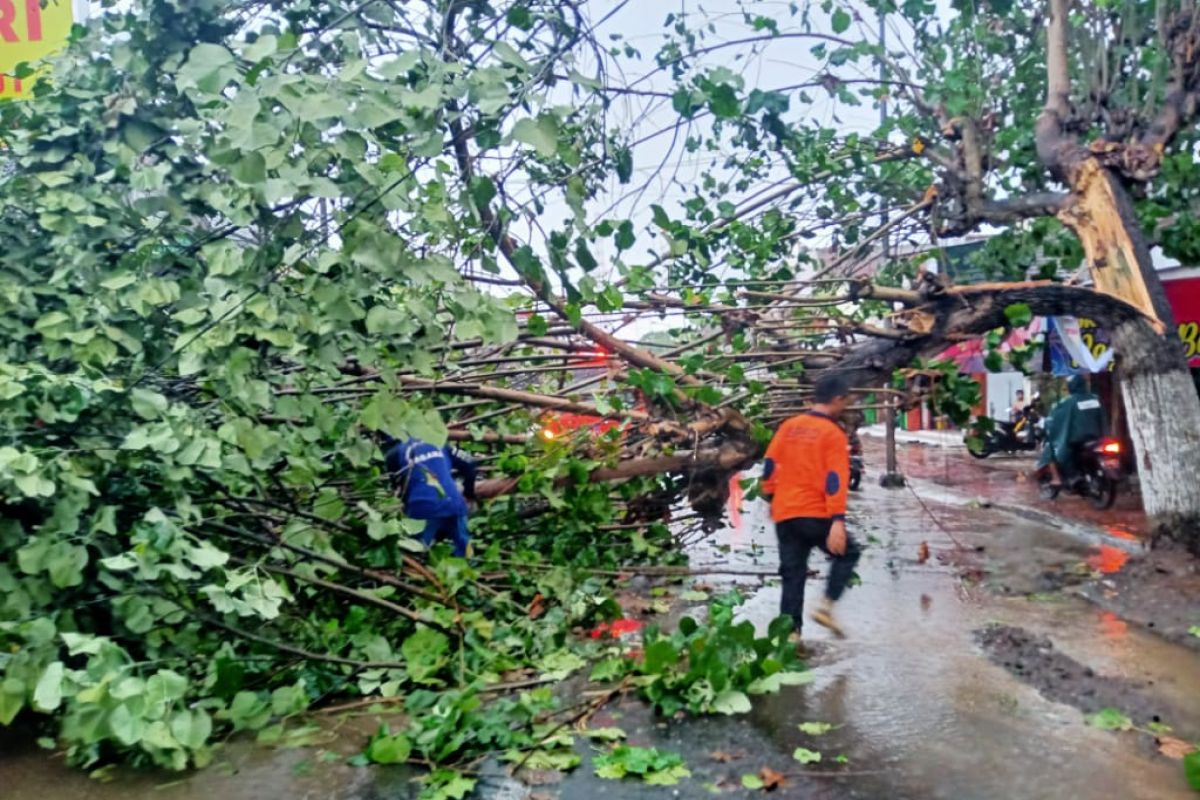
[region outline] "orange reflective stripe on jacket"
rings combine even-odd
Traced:
[[[767,450],[766,476],[763,482],[764,493],[772,496],[771,515],[774,522],[795,518],[839,518],[845,516],[849,475],[849,446],[846,434],[833,419],[815,412],[809,412],[787,419],[775,434]]]

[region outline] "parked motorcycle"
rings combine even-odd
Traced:
[[[1035,408],[1031,406],[1022,411],[1017,420],[1010,422],[997,420],[993,421],[993,428],[981,437],[975,436],[973,431],[968,431],[965,440],[969,454],[980,459],[986,458],[994,453],[1004,452],[1011,454],[1038,450],[1045,438],[1044,421]]]
[[[1087,499],[1093,507],[1102,510],[1110,508],[1115,500],[1118,484],[1123,476],[1121,459],[1122,447],[1118,440],[1110,438],[1088,440],[1075,446],[1075,472],[1063,475],[1064,485],[1060,488],[1051,485],[1051,476],[1045,473],[1039,477],[1039,488],[1043,499],[1054,499],[1064,490]]]

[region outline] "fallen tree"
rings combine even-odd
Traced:
[[[474,713],[481,694],[577,663],[569,631],[620,613],[599,576],[645,562],[679,562],[683,528],[721,515],[730,476],[754,461],[770,433],[761,418],[776,397],[796,395],[822,369],[849,370],[867,390],[950,341],[1008,325],[1016,305],[1032,313],[1082,312],[1140,332],[1144,313],[1084,289],[1050,285],[959,287],[852,279],[858,246],[813,271],[797,241],[860,229],[872,208],[831,217],[812,210],[814,192],[844,184],[848,169],[921,170],[932,149],[922,138],[900,145],[824,135],[786,117],[788,92],[745,89],[698,51],[669,38],[645,78],[669,80],[673,128],[711,120],[697,148],[736,133],[736,155],[691,188],[703,194],[653,209],[649,227],[606,195],[611,186],[647,194],[651,180],[630,186],[646,135],[613,119],[613,99],[644,96],[613,78],[636,58],[610,54],[576,3],[265,3],[181,11],[174,0],[144,0],[92,19],[31,102],[0,105],[0,219],[7,234],[0,260],[0,412],[7,438],[0,448],[0,724],[38,720],[78,764],[120,756],[178,769],[207,762],[220,735],[252,729],[283,736],[282,720],[338,694],[413,698],[412,724],[447,726],[415,735],[424,764],[459,763],[489,751],[488,731],[509,730],[511,747],[532,747],[536,713],[513,705],[499,721]],[[490,501],[473,515],[477,563],[426,553],[382,469],[376,434],[460,442],[479,459]],[[907,232],[939,204],[921,198],[858,240],[865,245]],[[551,443],[533,434],[555,413],[612,422]],[[687,500],[700,515],[672,529],[663,523]],[[400,759],[401,740],[383,738],[380,752]]]

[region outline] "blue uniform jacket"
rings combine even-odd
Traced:
[[[475,465],[457,451],[447,446],[440,448],[418,439],[410,439],[392,447],[386,454],[386,467],[395,478],[402,489],[406,516],[415,519],[431,519],[467,515],[466,500],[454,480],[452,470],[462,474],[466,497],[474,497]]]

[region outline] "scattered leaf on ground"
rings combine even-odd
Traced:
[[[581,731],[582,735],[590,739],[600,741],[614,741],[626,738],[626,733],[620,727],[604,727],[600,728],[588,729]]]
[[[799,747],[794,750],[793,757],[798,763],[806,764],[821,762],[822,756],[820,752],[807,749],[808,748]]]
[[[545,613],[545,601],[544,596],[540,593],[536,593],[530,605],[528,612],[528,619],[535,620]]]
[[[1106,708],[1087,717],[1088,724],[1102,730],[1114,730],[1127,731],[1133,729],[1133,722],[1127,715],[1115,708]]]
[[[834,758],[834,761],[839,764],[844,764],[849,763],[849,759],[845,754],[840,754]]]
[[[709,596],[706,592],[695,590],[691,590],[680,593],[679,599],[686,602],[703,602],[708,600]]]
[[[769,767],[764,767],[760,770],[759,777],[761,780],[763,789],[767,791],[772,791],[786,784],[786,776],[782,773],[775,770]]]
[[[743,774],[741,777],[742,786],[747,789],[756,790],[764,789],[764,782],[757,775],[751,774]]]
[[[917,559],[919,564],[924,564],[930,558],[930,549],[926,541],[922,541],[919,546]]]
[[[625,745],[619,745],[609,752],[598,755],[593,758],[593,765],[596,775],[601,778],[619,780],[628,776],[639,777],[648,785],[676,785],[680,779],[691,776],[680,755],[669,751],[662,751],[655,748],[644,748]]]
[[[728,714],[748,713],[751,709],[751,704],[747,695],[741,691],[731,690],[722,693],[715,698],[712,703],[712,710],[717,713]]]
[[[1159,752],[1165,756],[1177,760],[1182,759],[1189,754],[1196,751],[1196,747],[1190,743],[1179,738],[1168,736],[1157,736],[1156,741]]]
[[[710,758],[715,761],[721,763],[727,763],[733,760],[739,759],[745,755],[744,753],[732,753],[724,751],[715,751],[710,754]]]
[[[798,725],[799,730],[804,733],[810,735],[821,735],[835,728],[832,724],[825,722],[805,722]]]
[[[1196,637],[1200,637],[1200,625],[1194,625],[1189,628],[1189,634]]]
[[[1172,726],[1159,722],[1151,721],[1146,724],[1146,728],[1151,732],[1157,735],[1165,734],[1169,734],[1173,732]]]
[[[1184,756],[1183,763],[1185,772],[1185,776],[1190,786],[1193,790],[1200,791],[1200,751],[1196,751]]]

